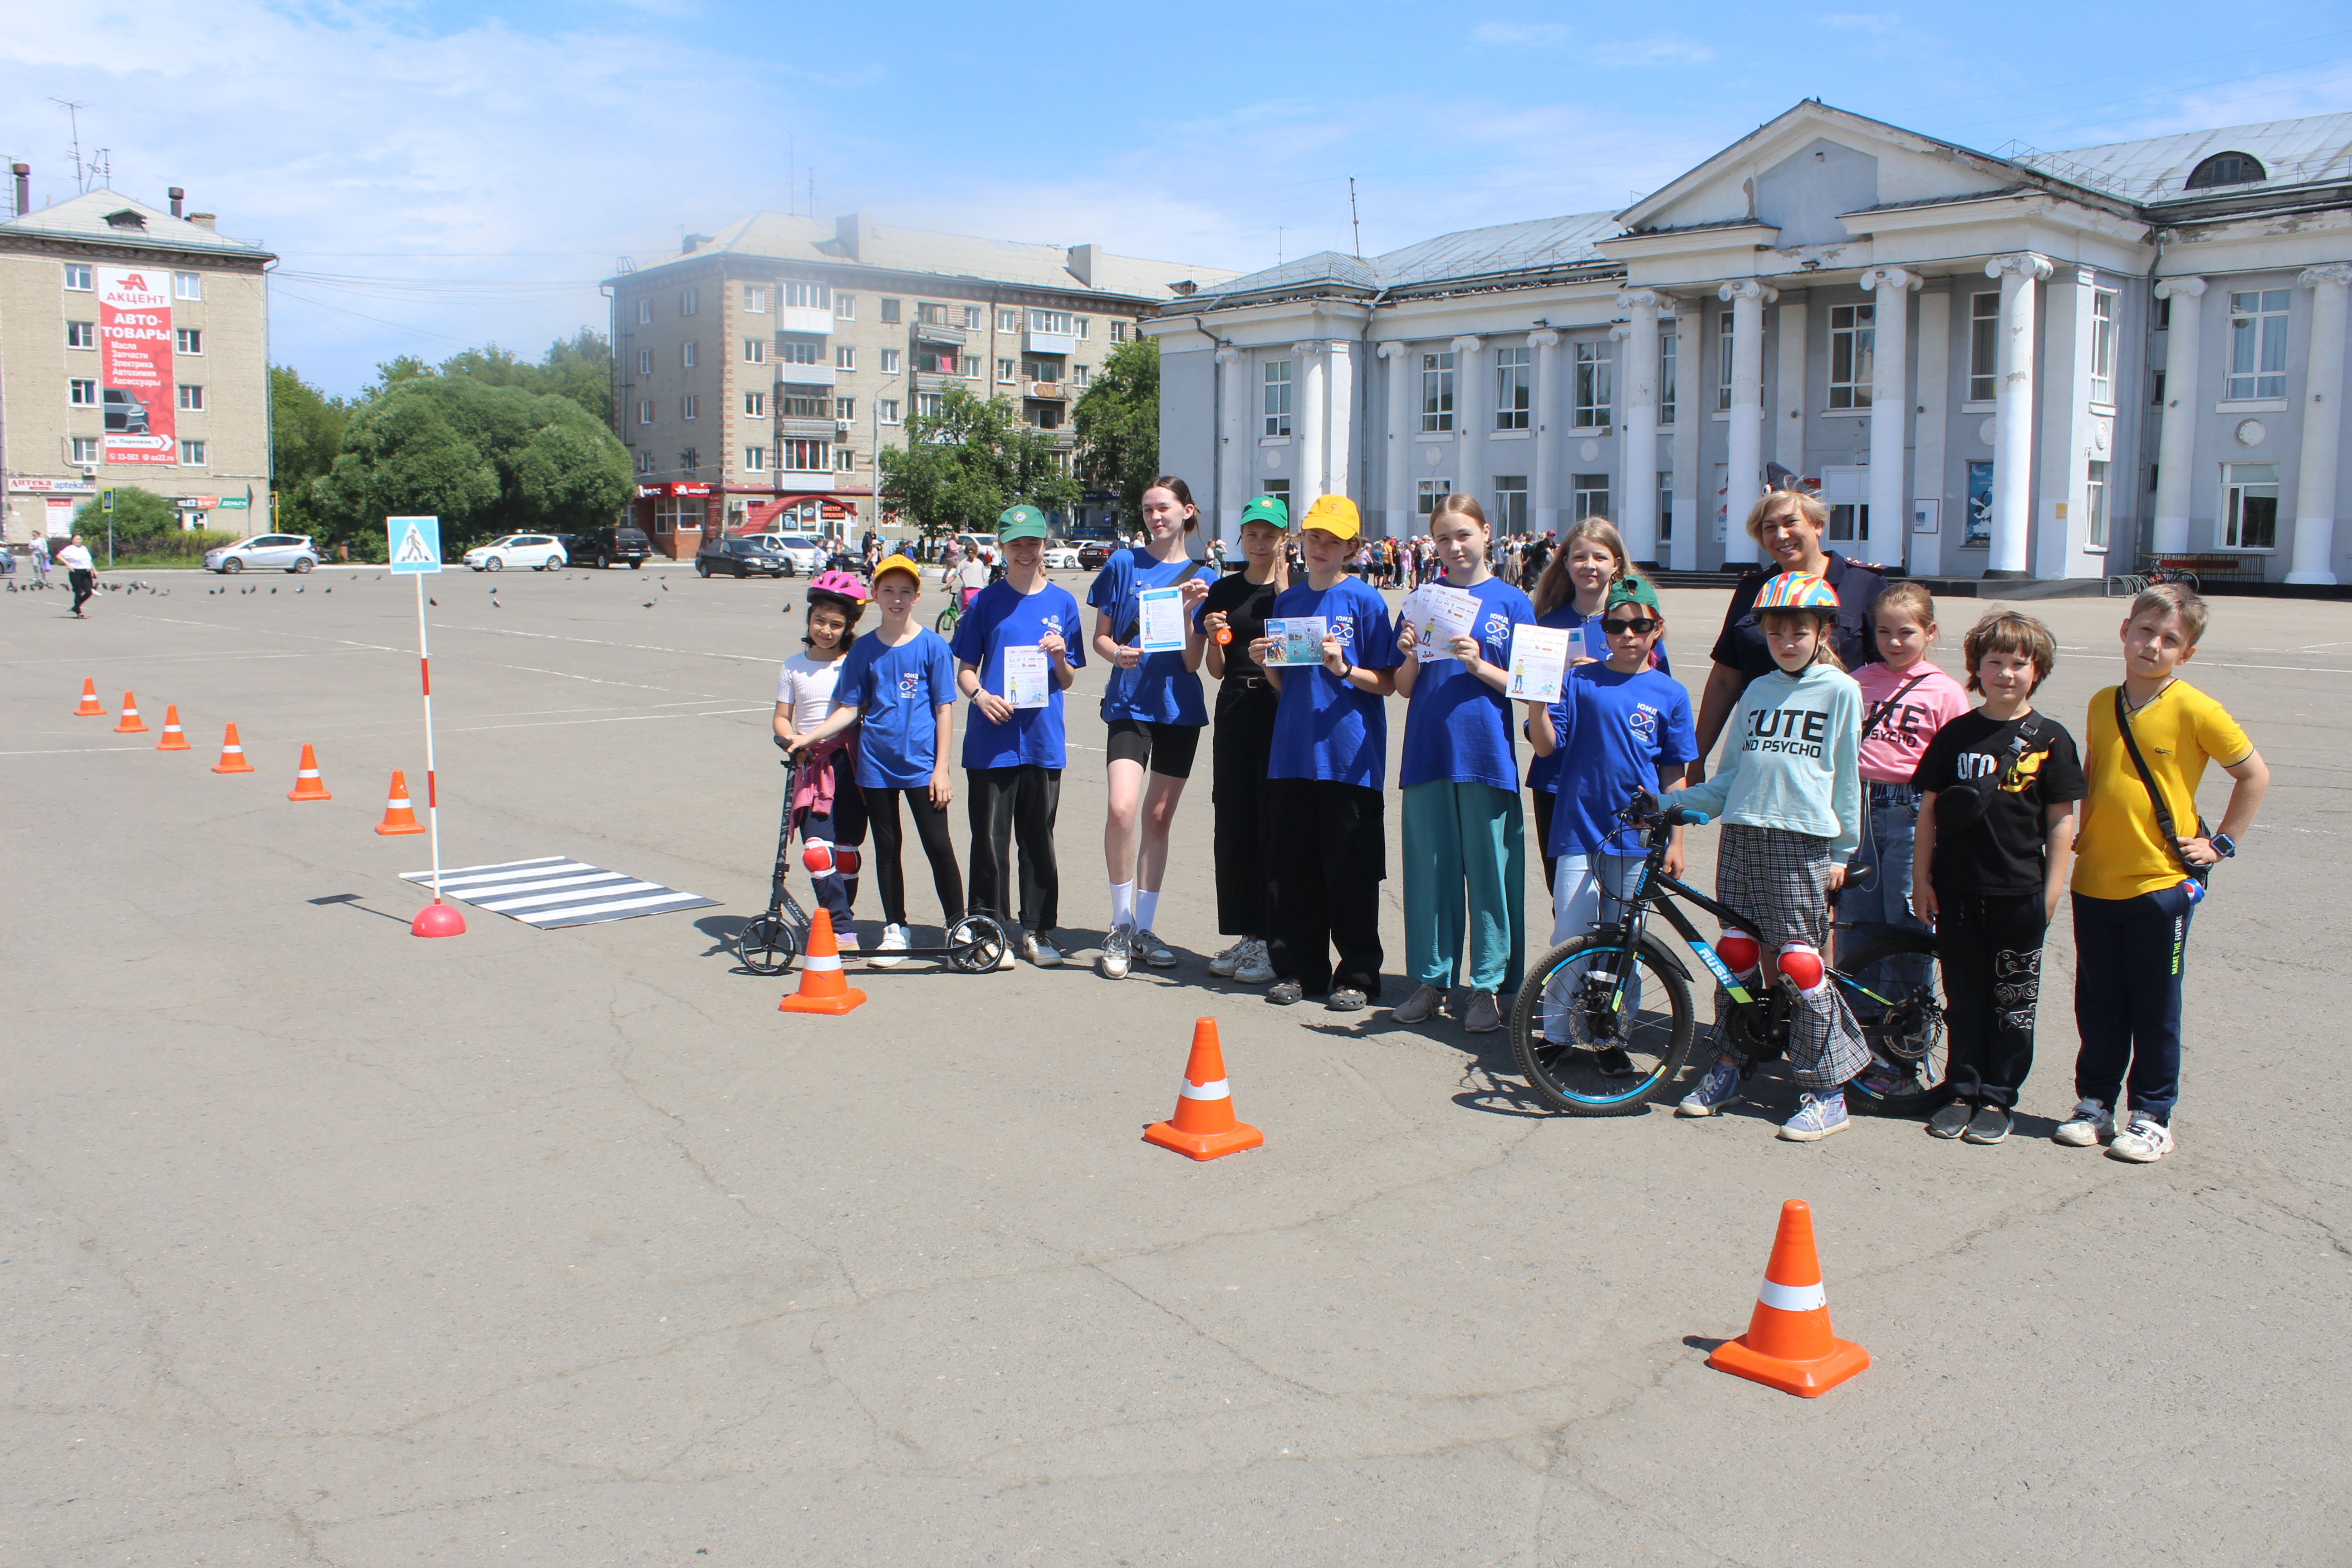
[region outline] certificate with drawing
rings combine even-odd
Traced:
[[[1139,595],[1139,646],[1147,653],[1183,650],[1186,641],[1182,590],[1179,587],[1143,589]]]
[[[1406,618],[1414,629],[1417,657],[1421,662],[1454,658],[1450,646],[1456,637],[1474,634],[1481,602],[1473,594],[1432,583],[1413,591],[1408,597]]]
[[[1052,685],[1049,658],[1041,647],[1014,646],[1003,650],[1004,699],[1015,710],[1046,708]]]
[[[1549,704],[1559,700],[1574,632],[1521,624],[1514,627],[1510,649],[1508,699]]]
[[[1277,645],[1269,650],[1268,663],[1276,665],[1317,665],[1322,662],[1321,644],[1329,632],[1327,617],[1270,617],[1266,622],[1266,636]]]

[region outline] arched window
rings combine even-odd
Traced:
[[[2187,188],[2193,189],[2229,185],[2261,181],[2266,178],[2266,173],[2259,161],[2250,154],[2239,152],[2224,152],[2206,158],[2196,166],[2186,183]]]

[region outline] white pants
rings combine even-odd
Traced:
[[[1570,854],[1559,858],[1554,886],[1554,922],[1551,942],[1556,947],[1622,916],[1624,896],[1642,869],[1643,857],[1633,856]],[[1562,970],[1547,984],[1544,1000],[1544,1037],[1556,1043],[1578,1043],[1566,1016],[1589,963],[1580,963]],[[1622,972],[1626,975],[1625,1006],[1628,1014],[1638,1009],[1641,998],[1639,968],[1631,966],[1629,956]]]

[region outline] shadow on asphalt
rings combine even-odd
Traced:
[[[308,900],[315,907],[347,907],[358,911],[379,916],[404,925],[411,923],[410,918],[371,908],[359,901],[363,896],[356,893],[343,893]]]

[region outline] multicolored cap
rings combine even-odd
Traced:
[[[1752,608],[1758,613],[1775,610],[1802,610],[1822,612],[1834,616],[1839,608],[1839,599],[1833,587],[1822,576],[1809,574],[1783,573],[1774,576],[1764,584]]]

